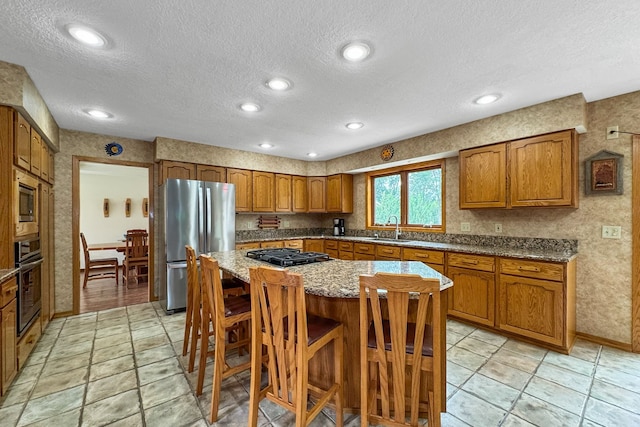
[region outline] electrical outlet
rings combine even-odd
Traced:
[[[247,229],[252,229],[253,227],[253,223],[252,221],[248,221],[247,224]]]
[[[619,130],[618,126],[609,126],[611,127],[607,127],[606,136],[607,139],[618,139],[619,137]]]
[[[466,222],[462,222],[460,225],[460,230],[463,232],[470,232],[471,230],[470,223]]]
[[[497,223],[494,224],[496,234],[497,233],[502,233],[503,229],[502,228],[502,224],[498,223]]]
[[[283,223],[283,227],[285,228],[289,228],[290,226],[290,222],[288,221],[284,221]]]
[[[621,237],[621,226],[602,226],[602,238],[613,239],[620,239]]]

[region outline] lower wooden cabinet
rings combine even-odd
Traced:
[[[409,248],[404,248],[402,259],[406,261],[421,261],[441,274],[445,273],[444,264],[444,253],[445,252],[425,249]]]
[[[260,247],[260,242],[249,242],[247,243],[238,243],[235,245],[235,249],[237,250],[250,249],[259,249]]]
[[[454,284],[449,293],[449,307],[448,314],[457,317],[475,322],[484,325],[493,327],[495,318],[495,274],[491,273],[468,269],[455,267],[448,267],[446,276],[450,278]]]
[[[386,245],[376,245],[376,260],[401,260],[402,254],[402,249],[400,246]]]
[[[354,242],[354,260],[375,260],[375,250],[376,244]]]
[[[261,242],[260,244],[260,248],[283,248],[284,246],[284,242],[282,241],[269,241],[265,242]]]
[[[16,279],[12,278],[1,285],[0,310],[0,395],[4,395],[17,373],[18,368],[17,361],[17,339],[16,335],[17,327],[17,306],[16,294],[17,288]]]
[[[324,240],[322,239],[305,239],[304,242],[304,250],[308,252],[315,252],[324,253]]]
[[[42,333],[40,321],[35,321],[20,338],[17,344],[17,349],[18,369],[22,369],[28,357],[33,350],[37,343]]]
[[[302,251],[304,247],[304,241],[300,239],[295,239],[297,240],[284,240],[283,244],[285,248],[299,249]]]
[[[327,253],[330,257],[335,258],[339,258],[339,248],[338,241],[336,240],[326,240],[324,244],[324,252]]]

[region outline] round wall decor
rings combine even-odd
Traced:
[[[120,144],[115,142],[112,142],[105,145],[105,150],[107,155],[110,156],[115,156],[119,155],[123,152],[123,148]]]
[[[387,161],[391,159],[393,157],[394,153],[394,148],[390,145],[385,145],[381,150],[380,156],[383,161]]]

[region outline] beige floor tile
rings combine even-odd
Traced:
[[[123,356],[133,354],[133,350],[131,342],[125,342],[120,344],[106,348],[98,349],[94,349],[92,359],[92,363],[98,363],[106,361],[117,358]]]
[[[544,361],[566,369],[568,369],[583,375],[591,376],[595,367],[594,363],[583,360],[569,355],[565,355],[557,353],[551,351],[545,356]]]
[[[505,384],[511,387],[519,390],[523,389],[530,379],[532,375],[526,372],[520,370],[497,362],[492,359],[490,359],[478,372],[488,377]]]
[[[462,389],[504,410],[509,410],[514,402],[520,395],[520,391],[490,378],[476,373],[462,386]]]
[[[595,378],[628,390],[635,393],[640,393],[640,378],[634,375],[611,368],[602,366],[599,365],[595,373]]]
[[[86,352],[59,359],[51,359],[46,362],[42,371],[42,375],[50,375],[68,371],[83,367],[89,367],[91,356],[91,351],[86,351]]]
[[[537,368],[540,363],[540,360],[529,357],[522,354],[511,351],[503,347],[495,353],[491,360],[532,374]]]
[[[640,394],[633,392],[601,380],[595,379],[591,389],[591,397],[621,408],[627,409],[635,413],[640,415]]]
[[[588,376],[582,375],[570,370],[561,368],[549,363],[545,362],[541,363],[536,372],[536,376],[540,377],[576,391],[583,394],[587,394],[591,386],[592,379]]]
[[[182,425],[188,425],[191,423],[195,423],[202,419],[203,415],[199,408],[195,398],[192,394],[185,394],[174,399],[145,410],[146,424],[149,427],[173,426]],[[247,426],[244,422],[243,426]]]
[[[175,358],[171,358],[147,365],[137,368],[138,372],[139,380],[140,385],[144,385],[173,375],[182,373],[183,371],[177,359]]]
[[[79,426],[80,420],[81,408],[77,408],[70,411],[65,412],[29,425],[28,427],[74,427]]]
[[[547,380],[534,376],[525,389],[524,392],[537,398],[559,407],[567,411],[580,416],[586,400],[586,395],[580,393]]]
[[[131,336],[127,327],[125,332],[110,335],[100,338],[96,338],[94,342],[94,351],[100,349],[114,346],[120,344],[124,342],[131,342]]]
[[[118,358],[92,365],[90,371],[90,381],[94,381],[103,378],[133,369],[134,365],[133,355],[127,355]]]
[[[139,339],[133,342],[133,345],[136,352],[141,352],[148,349],[160,346],[166,344],[171,343],[166,335],[157,335],[146,338]]]
[[[516,353],[538,360],[542,360],[548,351],[548,350],[542,348],[537,346],[512,339],[508,339],[505,343],[502,348],[510,351]]]
[[[84,385],[87,381],[88,375],[88,366],[68,371],[50,375],[41,375],[33,391],[32,398],[36,398],[63,390],[72,388],[80,385]]]
[[[587,419],[604,426],[640,426],[640,415],[631,412],[626,410],[590,397],[587,403],[584,416]]]
[[[176,354],[173,348],[170,344],[165,344],[160,346],[151,348],[140,352],[136,352],[135,357],[137,366],[140,367],[148,364],[153,363],[170,358],[175,358]]]
[[[580,423],[580,417],[551,404],[527,394],[523,394],[521,398],[517,401],[512,413],[517,416],[537,426],[552,427],[578,427]]]
[[[146,410],[152,407],[186,394],[191,394],[191,389],[183,374],[178,374],[173,376],[167,377],[159,381],[157,381],[141,386],[140,391],[143,407]]]
[[[83,412],[83,425],[92,426],[105,425],[128,417],[139,412],[140,408],[139,398],[137,390],[131,390],[126,392],[118,394],[90,404],[86,405]]]
[[[470,351],[483,357],[488,358],[492,356],[499,348],[499,347],[485,342],[469,336],[456,343],[456,347],[464,349]]]
[[[456,386],[460,386],[473,375],[474,371],[461,366],[447,360],[447,381],[451,383]]]
[[[507,412],[497,407],[492,405],[484,400],[478,398],[462,389],[450,398],[447,404],[447,411],[457,418],[467,423],[472,426],[497,426],[506,416]]]
[[[18,424],[19,426],[23,426],[55,416],[81,407],[82,405],[85,388],[85,384],[73,388],[54,393],[35,399],[30,399],[26,406]]]
[[[87,387],[87,392],[85,400],[87,404],[131,390],[137,389],[137,377],[134,369],[94,381],[89,383]]]
[[[457,346],[447,351],[446,356],[447,360],[474,371],[480,368],[487,360],[487,358],[465,349]]]

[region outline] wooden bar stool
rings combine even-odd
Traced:
[[[361,362],[361,425],[366,426],[369,422],[392,426],[418,426],[419,412],[427,412],[429,427],[440,427],[440,410],[443,397],[440,392],[441,377],[440,364],[444,349],[440,345],[441,324],[440,317],[440,282],[436,279],[425,279],[416,275],[378,273],[374,275],[360,275],[360,340]],[[420,393],[429,386],[427,403],[420,401]],[[388,311],[388,319],[383,318],[384,309],[380,299],[386,300]],[[420,382],[426,371],[428,380],[426,384]],[[367,320],[369,307],[372,321]],[[407,411],[411,414],[407,423]]]
[[[251,303],[248,295],[234,296],[224,298],[218,262],[207,255],[200,255],[200,262],[202,277],[202,318],[200,354],[198,373],[197,395],[202,393],[207,356],[214,355],[213,385],[210,416],[209,421],[212,423],[217,421],[221,384],[223,379],[236,374],[251,367],[251,360],[233,367],[229,366],[226,362],[226,351],[249,345],[251,340],[249,334],[248,322],[251,318]],[[211,321],[214,326],[215,344],[213,352],[208,351],[210,331],[208,325]],[[237,330],[237,339],[233,342],[226,343],[226,331],[231,329]]]
[[[302,275],[281,269],[266,267],[251,267],[250,273],[252,320],[251,372],[249,426],[257,426],[258,406],[261,399],[266,398],[296,414],[296,426],[305,426],[312,422],[323,407],[333,400],[336,408],[336,426],[343,426],[343,325],[337,321],[307,314]],[[333,341],[334,364],[334,383],[326,390],[309,384],[308,373],[308,362],[318,350]],[[266,348],[269,383],[264,389],[260,389],[261,381],[261,366],[264,359],[262,349],[263,344]],[[307,409],[309,392],[317,399],[311,408]]]
[[[202,321],[201,304],[202,299],[201,292],[201,281],[196,254],[194,249],[187,245],[185,248],[186,252],[187,270],[187,299],[184,336],[182,355],[185,356],[189,350],[189,357],[188,372],[193,372],[194,368],[197,349],[197,343],[201,336],[201,325]],[[245,284],[238,280],[230,278],[226,279],[221,279],[224,297],[231,295],[242,295]],[[209,335],[213,335],[212,331]]]

